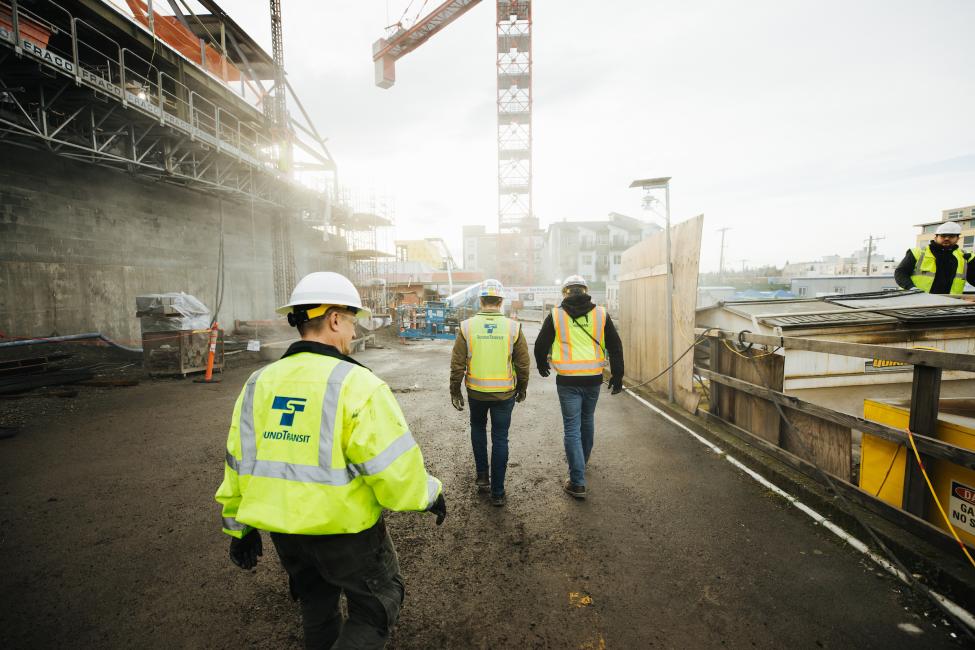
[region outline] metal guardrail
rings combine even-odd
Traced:
[[[709,369],[695,367],[695,373],[715,384],[756,397],[819,419],[861,431],[909,447],[911,435],[923,458],[938,458],[975,470],[975,451],[940,441],[934,437],[938,419],[941,375],[943,370],[975,371],[975,355],[902,348],[880,345],[758,334],[746,331],[736,332],[697,328],[697,336],[711,339],[714,347],[723,340],[757,344],[775,348],[793,349],[845,356],[898,362],[914,366],[908,432],[801,400],[766,385],[759,385]],[[905,466],[903,510],[921,519],[927,516],[927,489],[918,464],[908,462]],[[710,415],[751,436],[756,434],[723,419],[715,410],[718,400],[712,395],[712,411]],[[886,503],[864,493],[860,497],[888,507]],[[763,440],[760,445],[774,452],[778,447]],[[809,460],[793,456],[791,462],[798,460],[809,466]],[[712,365],[717,358],[717,349],[712,347]],[[854,486],[844,479],[845,484],[856,490]]]
[[[126,48],[100,30],[51,0],[45,0],[45,4],[55,9],[65,19],[52,22],[27,9],[17,0],[0,3],[0,10],[6,9],[10,14],[12,29],[10,34],[0,33],[0,42],[7,41],[19,52],[32,56],[79,83],[115,97],[125,106],[139,110],[164,124],[181,130],[192,139],[199,138],[242,161],[265,170],[276,169],[278,164],[270,138],[262,136],[252,122],[242,121],[238,115],[213,103],[162,71],[152,63],[130,49]],[[52,35],[67,34],[70,38],[70,50],[35,42],[20,32],[25,21],[45,29]],[[99,42],[113,44],[112,52],[105,52]]]

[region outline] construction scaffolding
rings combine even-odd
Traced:
[[[393,208],[389,200],[373,193],[359,197],[346,188],[341,188],[336,208],[332,212],[331,220],[326,234],[344,239],[345,251],[340,255],[345,259],[344,272],[357,288],[364,303],[377,315],[387,314],[389,310],[388,279],[386,260],[395,259],[395,254],[389,252],[392,240]]]

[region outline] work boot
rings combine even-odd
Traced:
[[[502,493],[503,494],[497,496],[493,495],[491,497],[491,502],[493,506],[500,507],[505,505],[506,501],[506,494]]]
[[[564,491],[571,496],[579,500],[584,500],[587,495],[587,490],[586,486],[572,484],[571,481],[566,481],[563,487]]]
[[[478,491],[482,492],[490,490],[490,481],[488,472],[477,472],[475,484]]]

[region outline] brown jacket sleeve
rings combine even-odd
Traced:
[[[456,336],[451,358],[450,375],[450,393],[452,397],[462,396],[461,387],[463,383],[466,371],[467,363],[467,342],[462,332],[458,329]]]
[[[529,351],[526,338],[521,327],[519,330],[519,336],[515,343],[512,358],[516,376],[516,391],[527,391],[530,373],[530,361],[531,357]]]

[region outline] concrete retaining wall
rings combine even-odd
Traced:
[[[120,341],[136,342],[141,334],[135,313],[135,296],[144,293],[183,291],[194,295],[213,310],[217,278],[217,253],[220,239],[221,203],[216,198],[176,186],[146,181],[124,173],[31,150],[3,147],[0,151],[0,332],[15,338],[98,331]],[[271,243],[272,209],[222,200],[225,267],[225,293],[218,320],[229,325],[235,319],[273,319],[274,297]],[[294,221],[291,228],[298,277],[313,270],[329,270],[334,265],[324,251],[321,233]]]

